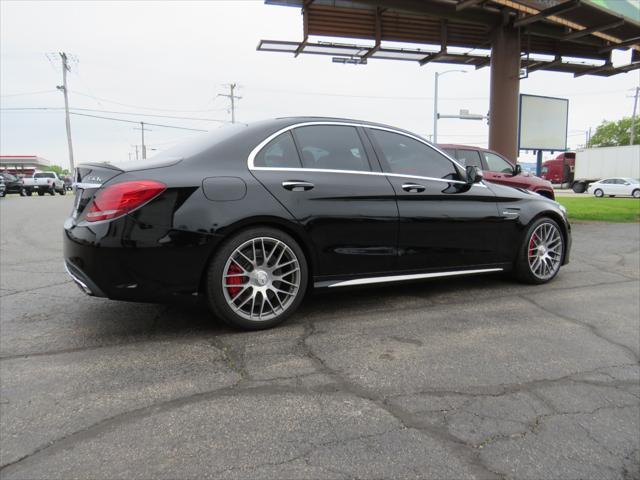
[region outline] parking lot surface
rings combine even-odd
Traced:
[[[236,332],[213,320],[206,309],[195,305],[132,304],[84,296],[63,272],[61,223],[72,207],[72,197],[9,197],[0,200],[1,237],[0,302],[0,477],[5,478],[137,478],[387,478],[640,479],[640,255],[639,224],[575,224],[572,261],[551,284],[535,287],[522,285],[500,276],[431,281],[312,295],[290,322],[268,332]]]

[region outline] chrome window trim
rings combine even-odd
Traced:
[[[484,268],[486,269],[463,270],[443,272],[439,272],[415,274],[395,275],[362,278],[342,281],[338,281],[334,283],[320,282],[316,282],[316,286],[325,286],[329,288],[339,287],[354,286],[367,284],[382,283],[421,279],[434,278],[472,274],[496,272],[503,271],[503,268]]]
[[[287,126],[281,129],[269,136],[261,142],[251,151],[247,160],[247,166],[250,171],[275,171],[298,172],[332,173],[349,174],[372,175],[390,177],[418,179],[447,183],[462,184],[466,184],[466,182],[458,180],[449,180],[440,178],[385,172],[346,170],[330,169],[271,167],[256,167],[254,164],[255,158],[262,149],[270,142],[281,134],[299,127],[323,125],[356,127],[376,129],[390,132],[405,136],[413,139],[440,153],[457,166],[463,171],[466,169],[463,166],[444,152],[435,146],[430,144],[419,137],[394,129],[390,128],[359,123],[326,121],[319,121],[315,122],[304,122]],[[483,183],[477,183],[472,186],[487,188]]]

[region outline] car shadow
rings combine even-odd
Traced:
[[[446,303],[464,295],[466,300],[476,297],[480,298],[493,290],[496,297],[506,286],[513,285],[513,281],[500,274],[484,275],[480,281],[478,277],[448,278],[342,288],[338,289],[323,289],[310,291],[297,312],[282,325],[300,325],[309,321],[320,322],[345,315],[345,322],[354,315],[363,314],[378,310],[402,309],[403,303],[416,300],[427,308],[431,305]],[[212,314],[202,299],[191,299],[157,305],[158,311],[155,318],[147,331],[148,335],[159,338],[163,337],[241,334],[245,332],[229,326]],[[134,329],[141,333],[138,327],[130,324]],[[455,297],[448,300],[449,295]]]

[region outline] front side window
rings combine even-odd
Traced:
[[[489,171],[504,173],[513,173],[513,165],[501,157],[493,153],[489,152],[483,152]]]
[[[36,173],[34,176],[34,178],[55,178],[55,175],[52,173],[42,172],[44,173]]]
[[[254,159],[254,166],[259,167],[282,168],[300,168],[301,166],[298,154],[290,132],[285,132],[274,139],[265,146]]]
[[[316,125],[296,128],[294,134],[298,147],[301,153],[303,167],[307,168],[337,170],[370,171],[371,169],[356,127],[332,125]]]
[[[459,149],[458,152],[458,159],[460,163],[464,166],[475,166],[483,169],[479,153],[475,150],[469,150]]]
[[[407,175],[449,179],[457,179],[458,173],[453,163],[446,157],[427,145],[405,135],[376,129],[369,129],[370,134],[375,140],[382,151],[383,158],[386,162],[385,171]]]

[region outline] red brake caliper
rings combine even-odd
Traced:
[[[227,287],[228,292],[231,298],[234,298],[241,290],[241,286],[244,282],[245,277],[241,276],[226,277],[226,285],[239,285],[237,286],[231,286]],[[233,262],[228,269],[227,274],[230,275],[235,275],[243,273],[242,269]]]
[[[529,255],[532,256],[535,248],[535,244],[536,236],[537,235],[533,234],[530,240],[529,247]]]

